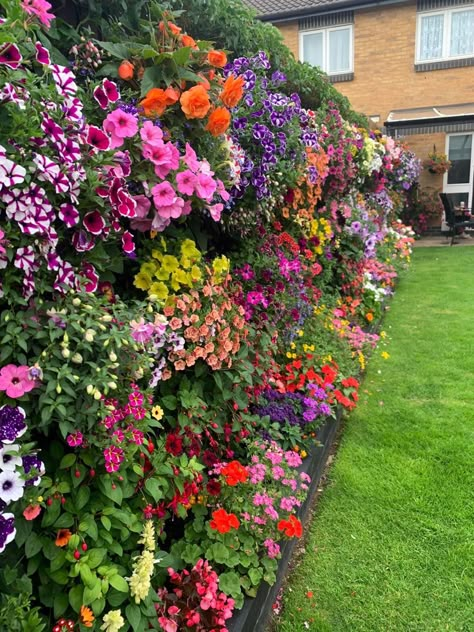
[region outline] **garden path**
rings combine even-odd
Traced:
[[[361,404],[348,420],[328,485],[315,512],[302,558],[285,590],[283,615],[273,629],[279,632],[441,632],[466,632],[474,630],[474,440],[474,250],[470,248],[434,248],[420,248],[414,252],[412,269],[402,278],[384,323],[388,344],[375,352],[361,388]],[[380,355],[385,349],[391,356],[386,360]]]

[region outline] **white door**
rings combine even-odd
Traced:
[[[452,165],[449,171],[444,175],[443,190],[449,197],[456,207],[460,202],[464,202],[466,207],[472,208],[473,204],[474,170],[474,133],[462,133],[460,134],[448,134],[446,140],[446,153]]]

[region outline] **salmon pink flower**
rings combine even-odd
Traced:
[[[33,520],[41,513],[41,509],[42,509],[40,505],[30,505],[23,511],[23,515],[27,521],[29,521]]]

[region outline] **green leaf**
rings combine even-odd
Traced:
[[[87,554],[88,558],[87,563],[89,568],[93,569],[98,567],[102,562],[106,554],[106,550],[102,548],[96,548],[88,551]]]
[[[108,52],[115,57],[121,60],[126,60],[129,56],[129,47],[125,44],[106,42],[96,40],[96,44],[97,44],[102,48]]]
[[[75,454],[73,453],[68,453],[62,458],[59,467],[61,469],[65,469],[70,467],[75,463],[77,458]]]
[[[183,47],[173,52],[172,57],[176,64],[180,66],[184,66],[188,61],[190,57],[191,51],[191,47]]]
[[[67,528],[71,527],[74,523],[74,519],[71,513],[63,513],[63,514],[59,516],[59,517],[54,524],[54,527],[58,529]]]
[[[74,506],[77,512],[78,512],[86,505],[89,500],[91,492],[89,487],[81,486],[77,492],[76,497],[74,502]]]
[[[160,402],[163,406],[169,410],[173,411],[176,410],[177,406],[177,398],[172,395],[168,395],[161,398]]]
[[[83,604],[83,596],[84,588],[81,584],[70,589],[68,597],[69,597],[69,603],[74,611],[79,614],[80,609]]]
[[[241,595],[240,579],[238,574],[232,571],[230,572],[222,573],[219,577],[219,589],[225,593],[235,598]]]
[[[111,586],[120,592],[123,592],[128,593],[129,589],[129,586],[127,582],[124,578],[117,574],[109,578],[109,582]]]
[[[248,575],[251,581],[254,586],[258,586],[262,580],[263,576],[263,573],[261,569],[253,568],[252,568],[248,571]]]
[[[54,618],[57,619],[61,617],[66,611],[68,607],[69,603],[68,597],[67,593],[62,593],[56,595],[54,599]]]
[[[51,572],[53,572],[60,569],[64,564],[66,560],[66,552],[62,550],[58,550],[56,555],[51,561],[50,568]]]
[[[159,502],[163,497],[163,492],[159,480],[155,478],[148,478],[145,483],[145,488],[150,494],[155,502]]]
[[[33,526],[33,521],[27,521],[22,517],[20,517],[15,520],[16,533],[15,538],[15,543],[18,547],[22,547],[32,530]]]
[[[215,561],[220,564],[225,564],[229,557],[229,552],[226,546],[220,542],[216,542],[207,549],[205,553],[206,559]]]
[[[111,523],[110,519],[106,516],[102,515],[100,519],[102,524],[107,531],[110,531],[111,527]]]
[[[121,592],[116,590],[112,587],[107,594],[107,600],[111,607],[114,608],[119,607],[128,597],[127,593]]]
[[[41,540],[37,534],[32,532],[27,539],[25,545],[25,554],[28,559],[32,557],[41,550],[42,546]]]
[[[54,499],[52,505],[47,507],[41,523],[42,527],[49,527],[53,525],[58,518],[61,510],[61,505],[59,500]]]
[[[202,554],[202,548],[195,544],[187,544],[182,553],[182,558],[187,564],[194,565]]]
[[[152,88],[156,88],[161,86],[164,80],[162,67],[155,65],[146,69],[143,75],[141,83],[141,96],[144,97]]]
[[[92,588],[87,587],[84,589],[83,598],[83,605],[90,605],[94,601],[100,597],[102,593],[101,590],[101,581],[97,578],[95,583]]]
[[[126,608],[125,612],[126,616],[126,620],[130,623],[134,631],[138,632],[140,629],[141,619],[142,617],[140,609],[137,605],[133,604],[129,604]]]

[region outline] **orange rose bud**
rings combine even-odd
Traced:
[[[134,67],[132,63],[127,60],[123,60],[118,69],[118,73],[119,77],[123,80],[128,81],[132,79],[134,75]]]
[[[221,101],[229,108],[235,107],[242,97],[243,95],[243,89],[244,81],[243,77],[236,78],[232,75],[230,75],[225,82],[223,90],[220,96]]]
[[[164,90],[160,88],[151,88],[148,92],[145,98],[139,103],[143,108],[144,112],[147,117],[160,116],[163,114],[168,104],[169,98]]]
[[[180,96],[180,91],[170,86],[164,91],[166,99],[166,105],[172,105],[178,101]]]
[[[227,58],[226,54],[222,51],[217,51],[213,50],[208,53],[207,58],[208,63],[213,66],[220,68],[225,66],[227,62]]]
[[[159,29],[161,32],[165,32],[167,30],[171,31],[172,34],[176,36],[179,35],[182,29],[173,23],[167,21],[166,23],[162,21],[159,24]]]
[[[181,107],[187,119],[204,118],[207,114],[211,106],[208,94],[206,90],[202,84],[198,84],[182,94],[180,99]]]
[[[184,34],[181,39],[181,43],[186,47],[190,47],[194,49],[198,49],[196,42],[193,37],[190,36],[186,34]]]
[[[229,127],[231,118],[230,113],[226,108],[222,107],[218,107],[211,113],[209,117],[208,122],[205,129],[210,132],[214,136],[218,136],[224,133]]]

